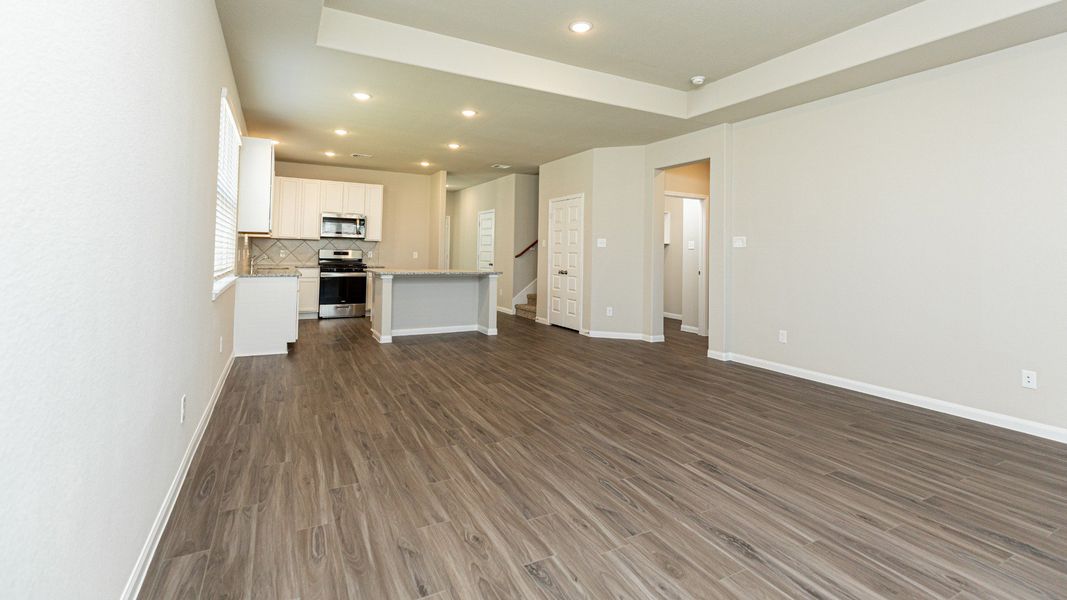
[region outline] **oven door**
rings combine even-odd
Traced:
[[[367,273],[339,273],[321,272],[320,276],[319,293],[319,318],[364,317],[366,308]]]

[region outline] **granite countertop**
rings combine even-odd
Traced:
[[[251,273],[239,275],[239,277],[245,278],[260,277],[299,277],[300,274],[296,267],[263,267],[253,268]]]
[[[367,271],[377,275],[409,276],[434,276],[439,277],[462,276],[476,276],[499,275],[503,272],[495,271],[461,270],[451,269],[395,269],[373,268]]]

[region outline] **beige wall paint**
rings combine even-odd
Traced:
[[[377,255],[367,261],[391,268],[428,268],[437,266],[436,259],[431,250],[431,226],[435,195],[439,187],[435,181],[435,175],[423,175],[309,164],[282,162],[278,161],[275,169],[278,176],[378,184],[383,185],[383,223],[382,240],[377,247]],[[418,252],[418,258],[413,258],[413,252]]]
[[[443,170],[435,173],[431,176],[431,194],[429,206],[429,217],[428,221],[429,235],[428,245],[429,249],[428,264],[433,268],[448,268],[443,262],[445,258],[443,233],[444,219],[446,214],[447,180],[447,172]]]
[[[220,91],[227,87],[239,122],[244,122],[214,3],[207,0],[168,3],[100,2],[4,3],[0,25],[5,46],[18,51],[4,52],[5,110],[0,169],[7,184],[0,232],[5,260],[20,267],[7,272],[0,304],[0,377],[5,415],[0,422],[0,540],[0,589],[10,598],[114,598],[121,597],[232,351],[234,288],[211,300]],[[73,224],[55,243],[74,252],[43,253],[38,225],[54,219],[58,211]],[[187,395],[185,423],[179,423],[179,397]],[[63,310],[41,310],[63,300]]]
[[[670,244],[664,244],[663,307],[663,312],[678,315],[682,315],[682,261],[684,253],[683,232],[683,205],[682,198],[668,195],[665,199],[665,212],[670,213]]]
[[[692,163],[676,166],[664,170],[665,176],[665,187],[667,191],[673,192],[693,194],[704,196],[708,195],[710,191],[710,163],[707,159]]]
[[[644,163],[644,146],[601,148],[594,150],[594,187],[591,215],[586,214],[586,222],[594,243],[586,247],[586,253],[593,255],[588,279],[591,284],[589,323],[588,328],[595,332],[641,334],[643,321],[642,289],[644,284],[641,278],[635,276],[638,267],[644,260],[640,233],[645,226],[644,201],[641,176]],[[596,247],[596,239],[607,239],[607,248]],[[608,306],[613,308],[614,316],[608,317],[605,312]]]
[[[737,124],[734,128],[735,234],[748,236],[748,248],[734,252],[734,352],[1061,427],[1067,427],[1067,312],[1063,307],[1067,292],[1067,204],[1064,200],[1064,167],[1067,163],[1067,34]],[[1020,368],[1039,371],[1039,390],[1020,388]],[[789,329],[789,344],[776,343],[777,329]]]

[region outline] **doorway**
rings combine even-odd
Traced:
[[[479,271],[493,271],[495,262],[495,210],[491,210],[479,211],[477,223],[477,265]]]
[[[704,227],[706,198],[690,194],[683,195],[675,192],[670,192],[665,195],[665,214],[670,230],[665,227],[664,250],[664,318],[678,323],[670,324],[684,332],[707,336],[705,261],[706,249]]]
[[[654,260],[653,281],[659,280],[662,295],[659,314],[652,317],[662,323],[665,341],[670,337],[678,338],[678,333],[667,337],[668,332],[679,332],[683,335],[708,336],[709,319],[707,266],[709,247],[710,161],[703,160],[658,170],[656,177],[656,195],[653,199],[654,206],[662,206],[664,223],[662,242],[663,253]]]
[[[577,331],[581,329],[582,311],[582,299],[584,275],[582,271],[584,195],[579,195],[551,200],[549,206],[549,323]]]

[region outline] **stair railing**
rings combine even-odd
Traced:
[[[538,240],[534,240],[534,241],[517,254],[515,256],[516,259],[522,256],[537,245]]]

